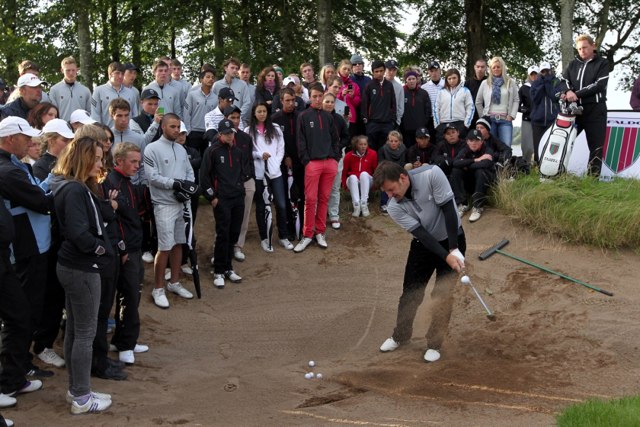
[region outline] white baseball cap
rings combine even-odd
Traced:
[[[9,116],[0,122],[0,137],[5,137],[13,135],[22,134],[31,137],[41,136],[42,132],[38,130],[33,128],[26,120],[20,117],[14,116]]]
[[[17,83],[17,87],[19,88],[24,86],[35,87],[39,86],[43,84],[48,84],[48,83],[40,80],[39,77],[34,74],[30,73],[25,73],[24,75],[20,76]]]
[[[300,83],[300,79],[295,76],[287,76],[283,81],[283,87],[287,87],[290,83],[293,83],[295,85],[299,85]]]
[[[42,130],[43,133],[56,133],[65,138],[71,139],[74,138],[74,133],[69,124],[65,121],[61,119],[52,119],[45,124]]]
[[[184,122],[182,120],[180,123],[180,133],[187,133],[188,131]]]
[[[528,71],[527,74],[529,75],[535,72],[536,74],[539,73],[540,69],[535,65],[528,67]]]
[[[539,67],[540,71],[545,70],[551,70],[551,66],[549,62],[541,62]]]
[[[87,111],[80,109],[79,109],[72,112],[69,122],[72,124],[75,123],[89,124],[93,124],[97,123],[96,121],[92,119]]]

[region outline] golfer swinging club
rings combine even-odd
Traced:
[[[417,310],[423,299],[426,286],[435,270],[436,274],[436,282],[431,294],[434,301],[434,310],[427,334],[427,350],[424,356],[425,361],[434,362],[440,358],[440,349],[449,324],[453,301],[452,292],[458,278],[454,272],[461,272],[464,267],[464,254],[466,250],[466,239],[456,209],[453,191],[444,173],[436,166],[426,164],[408,172],[397,164],[385,161],[380,164],[374,174],[374,185],[389,195],[388,214],[399,225],[413,235],[404,274],[403,289],[398,306],[397,323],[392,336],[385,341],[379,349],[383,352],[393,351],[412,338],[413,323]]]

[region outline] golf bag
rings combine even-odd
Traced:
[[[539,169],[541,178],[552,178],[564,173],[567,171],[570,158],[577,135],[577,130],[575,127],[575,115],[581,113],[581,107],[569,106],[565,106],[563,101],[561,101],[561,110],[552,126],[548,137],[546,141],[542,141],[542,151],[540,155],[540,167]]]

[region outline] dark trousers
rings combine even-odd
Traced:
[[[42,316],[46,292],[48,253],[31,256],[27,259],[20,260],[15,263],[15,271],[20,281],[25,295],[30,305],[30,327],[29,338],[31,341],[34,337],[34,331],[40,324]]]
[[[452,293],[458,277],[445,261],[426,249],[418,239],[413,239],[410,248],[405,268],[403,284],[403,292],[399,301],[396,327],[393,333],[393,339],[399,343],[407,342],[412,337],[413,324],[417,310],[423,300],[426,287],[434,271],[436,272],[436,282],[431,294],[434,304],[431,323],[426,335],[429,348],[439,350],[447,330],[451,314],[453,301]],[[458,249],[464,254],[466,250],[466,241],[464,233],[458,235]],[[449,250],[448,239],[438,242],[444,249]]]
[[[35,354],[39,354],[46,348],[52,348],[60,330],[60,325],[65,305],[65,293],[57,277],[56,269],[58,246],[51,248],[48,254],[47,276],[43,310],[40,323],[35,329],[33,350]]]
[[[233,248],[238,239],[242,223],[244,212],[244,194],[235,197],[227,198],[219,198],[216,206],[214,209],[214,217],[216,224],[216,236],[214,250],[214,274],[222,274],[228,270],[232,270]]]
[[[13,392],[24,386],[26,379],[27,366],[30,365],[29,348],[31,341],[30,312],[30,305],[19,280],[9,260],[9,251],[5,249],[0,252],[0,319],[2,319],[2,327],[0,331],[0,393],[7,394]]]
[[[537,124],[532,122],[533,147],[534,149],[534,159],[535,163],[539,165],[540,160],[539,157],[539,149],[542,138],[545,132],[551,127],[553,123],[546,126]]]
[[[412,146],[416,144],[416,139],[415,137],[416,129],[408,130],[401,128],[401,133],[403,137],[403,143],[405,146],[407,150]]]
[[[373,149],[377,151],[385,144],[388,136],[389,132],[393,130],[393,123],[391,122],[386,123],[374,122],[370,122],[366,124],[366,135],[369,140],[369,146]]]
[[[270,188],[273,195],[273,200],[275,207],[276,218],[279,238],[282,239],[288,238],[285,190],[284,176],[270,180]],[[256,204],[256,220],[261,241],[268,238],[268,232],[265,217],[265,211],[266,205],[264,200],[263,193],[265,186],[264,181],[256,179],[256,192],[254,197]]]
[[[606,136],[607,114],[607,108],[605,103],[599,103],[597,104],[589,104],[584,106],[583,114],[576,117],[576,124],[579,134],[583,129],[586,134],[588,147],[590,152],[589,161],[589,172],[591,175],[598,176],[601,170],[603,153],[602,153],[604,142]]]
[[[484,206],[489,185],[494,181],[495,173],[493,169],[465,169],[454,167],[452,173],[452,177],[451,181],[454,193],[456,204],[460,204],[467,205],[468,201],[468,192],[472,192],[472,198],[473,206],[480,209]]]
[[[202,156],[207,147],[208,147],[209,141],[205,139],[205,132],[195,131],[191,131],[188,135],[186,141],[186,145],[190,147],[194,148],[198,150],[201,156]]]
[[[116,346],[119,351],[133,350],[139,337],[140,327],[139,307],[141,291],[141,270],[143,271],[141,252],[140,250],[128,253],[127,261],[121,265],[116,287],[116,302],[115,315],[116,327],[111,342]]]
[[[142,252],[146,252],[148,251],[154,254],[157,252],[158,246],[157,231],[155,221],[155,216],[153,212],[153,205],[150,203],[148,203],[148,211],[143,220],[143,235]]]
[[[101,270],[100,275],[101,284],[100,293],[100,301],[97,316],[97,326],[95,336],[93,342],[92,371],[103,371],[109,366],[107,361],[109,348],[107,336],[108,320],[113,304],[115,295],[116,283],[121,263],[119,255],[116,255],[108,266]],[[117,247],[113,252],[118,253]]]
[[[350,142],[354,137],[362,135],[366,135],[366,128],[360,117],[358,117],[358,120],[354,123],[350,123],[348,129],[349,136]]]

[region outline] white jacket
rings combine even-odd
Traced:
[[[492,87],[487,83],[488,79],[482,81],[477,94],[475,104],[479,117],[488,115],[491,105],[491,101]],[[518,87],[515,81],[511,78],[503,84],[507,85],[508,93],[507,100],[501,99],[501,103],[506,102],[508,115],[515,119],[518,112],[519,102]]]
[[[446,87],[439,91],[436,100],[434,112],[434,125],[437,126],[443,123],[448,123],[456,121],[463,121],[467,129],[470,125],[474,115],[475,108],[472,95],[469,89],[461,83],[456,87],[451,89]]]
[[[278,125],[274,124],[276,134],[275,139],[268,144],[264,135],[257,132],[256,137],[252,136],[253,144],[253,155],[256,180],[263,180],[265,171],[265,162],[263,159],[263,153],[267,152],[271,155],[267,162],[268,169],[267,176],[272,179],[282,176],[280,167],[284,157],[284,138],[281,129]],[[243,129],[247,134],[251,135],[249,127]]]

